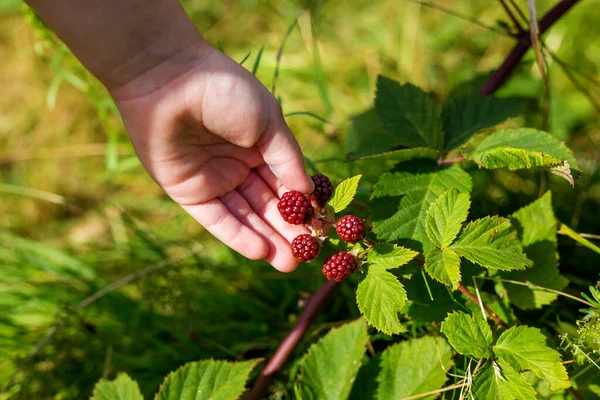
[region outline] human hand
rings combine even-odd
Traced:
[[[296,235],[307,232],[304,227],[286,224],[278,213],[277,204],[280,196],[287,190],[297,190],[308,194],[314,187],[306,173],[300,148],[284,120],[279,103],[252,74],[215,49],[202,42],[168,58],[125,84],[109,90],[119,109],[132,142],[143,165],[165,192],[211,233],[234,250],[251,259],[265,259],[280,271],[289,272],[296,268],[297,262],[290,253],[290,243]]]

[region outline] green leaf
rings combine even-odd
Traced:
[[[529,128],[503,130],[495,132],[486,138],[473,149],[463,149],[463,154],[467,159],[475,161],[478,165],[488,169],[507,168],[514,170],[526,169],[536,167],[547,167],[556,168],[558,174],[565,178],[573,185],[574,183],[571,173],[571,169],[578,169],[578,164],[571,150],[563,143],[549,133]]]
[[[472,393],[477,400],[536,400],[536,392],[525,380],[523,376],[509,367],[502,368],[496,363],[492,361],[488,361],[477,374],[473,381]]]
[[[189,363],[168,375],[161,386],[154,400],[178,400],[182,399],[207,400],[232,400],[240,398],[245,389],[245,384],[250,373],[261,360],[257,359],[243,362],[233,362],[210,360]]]
[[[532,264],[523,252],[522,246],[517,237],[517,233],[510,223],[509,220],[501,217],[488,217],[471,222],[464,228],[455,242],[450,248],[455,250],[459,255],[466,258],[472,262],[481,265],[482,267],[507,271],[508,270],[520,270]]]
[[[397,245],[383,244],[379,244],[371,250],[368,255],[368,263],[372,266],[380,266],[386,270],[396,268],[406,264],[419,254],[417,252]]]
[[[407,331],[400,323],[397,315],[405,306],[407,299],[405,290],[403,286],[394,275],[387,271],[383,265],[370,265],[367,276],[358,286],[356,294],[357,302],[359,309],[364,316],[367,322],[383,333],[390,335]]]
[[[433,248],[426,254],[424,267],[426,272],[434,279],[456,290],[461,280],[460,265],[460,257],[454,250],[450,249],[440,250],[436,248]]]
[[[502,333],[493,349],[494,353],[499,360],[500,365],[504,367],[503,362],[510,364],[514,368],[518,370],[531,370],[541,379],[549,381],[553,391],[561,389],[565,389],[571,386],[565,367],[562,365],[560,355],[557,351],[551,348],[546,345],[546,337],[541,333],[539,329],[525,326],[513,327]]]
[[[95,386],[92,395],[91,400],[143,400],[143,397],[140,391],[138,384],[125,373],[120,373],[115,380],[111,381],[104,379],[100,380]]]
[[[453,188],[446,191],[433,202],[427,211],[425,227],[430,240],[438,247],[443,249],[449,246],[456,237],[467,218],[471,202],[470,197],[468,193],[460,193],[457,189]]]
[[[533,267],[523,271],[516,271],[500,275],[506,279],[527,283],[559,291],[565,288],[568,284],[568,280],[561,275],[558,269],[557,238],[557,222],[552,209],[552,194],[548,191],[544,196],[527,206],[522,208],[511,216],[514,225],[517,229],[527,257],[533,261]],[[552,302],[559,296],[555,293],[520,285],[504,283],[505,288],[510,301],[521,309],[528,309],[539,308]]]
[[[446,372],[453,364],[451,347],[441,338],[436,338],[429,336],[401,342],[388,348],[381,354],[380,372],[378,380],[377,400],[400,399],[425,393],[439,389],[443,386],[447,379]],[[422,397],[422,399],[435,399],[438,394]]]
[[[523,110],[525,105],[523,99],[515,98],[499,98],[488,96],[484,97],[480,96],[467,96],[463,97],[456,97],[448,101],[444,106],[442,112],[443,124],[446,143],[445,148],[449,150],[454,149],[468,141],[472,135],[482,130],[501,123],[511,117],[519,115]]]
[[[455,312],[448,315],[441,326],[441,330],[446,336],[449,342],[455,350],[461,354],[472,356],[478,358],[490,358],[492,355],[491,348],[493,336],[488,322],[479,316],[462,312]]]
[[[426,214],[432,202],[448,189],[455,188],[464,194],[471,190],[471,179],[468,173],[455,166],[443,170],[433,169],[414,165],[406,171],[383,174],[373,189],[372,199],[394,196],[403,196],[396,211],[393,215],[380,217],[374,215],[373,229],[379,238],[386,240],[409,239],[418,241],[424,244],[424,251],[428,250],[427,246],[432,247],[425,229]]]
[[[349,397],[352,386],[361,365],[361,361],[366,349],[367,339],[366,323],[362,318],[338,328],[333,329],[317,343],[312,345],[301,362],[302,373],[300,377],[300,386],[303,399],[345,400]]]
[[[402,145],[408,147],[424,147],[438,150],[443,147],[443,137],[440,111],[430,96],[419,88],[411,84],[405,84],[401,85],[397,82],[387,78],[378,76],[375,104],[376,110],[384,126],[398,141]]]
[[[346,179],[339,184],[335,189],[333,197],[329,201],[329,205],[334,209],[335,213],[337,213],[343,210],[351,203],[355,196],[357,191],[359,182],[362,175],[359,175]]]
[[[439,157],[439,151],[421,147],[415,148],[394,150],[363,156],[359,156],[355,153],[351,153],[347,155],[347,161],[354,161],[376,159],[383,159],[397,163],[399,162],[403,162],[415,159],[428,159],[437,160]]]
[[[377,376],[379,375],[381,358],[381,353],[376,353],[373,357],[364,363],[361,367],[356,378],[349,397],[349,400],[374,400],[376,397],[377,385]]]

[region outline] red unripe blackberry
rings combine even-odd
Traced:
[[[366,229],[365,228],[364,220],[356,216],[352,215],[346,215],[338,220],[335,226],[338,236],[344,241],[350,243],[355,243],[365,238]]]
[[[318,256],[320,249],[320,244],[316,238],[308,234],[301,234],[294,239],[291,244],[291,251],[294,258],[301,262],[309,262],[313,260]]]
[[[357,265],[355,257],[343,251],[339,251],[327,258],[322,269],[322,273],[326,276],[328,280],[338,281],[338,282],[343,280],[357,269]]]
[[[288,191],[282,196],[278,204],[278,209],[283,219],[290,224],[301,225],[310,222],[314,214],[314,209],[312,206],[309,198],[303,194],[297,191]]]
[[[328,177],[322,174],[318,174],[311,177],[314,183],[315,189],[310,196],[320,206],[325,205],[332,196],[334,191],[334,187]]]

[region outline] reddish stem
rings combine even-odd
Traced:
[[[272,381],[283,367],[289,356],[311,323],[323,306],[325,302],[338,286],[339,282],[328,281],[310,298],[306,305],[304,310],[298,319],[295,325],[277,349],[265,368],[263,370],[245,400],[255,400],[262,399],[264,394]]]
[[[488,314],[493,318],[497,325],[500,325],[508,330],[511,326],[500,318],[499,316],[484,303],[479,301],[479,298],[469,291],[470,290],[463,285],[461,283],[458,287],[459,291],[460,291],[477,304],[483,307]]]
[[[480,95],[485,96],[491,95],[497,91],[501,85],[505,82],[521,60],[527,51],[531,46],[531,41],[529,32],[524,32],[519,38],[519,43],[513,49],[502,64],[487,81],[479,92]],[[539,35],[543,33],[555,22],[561,17],[580,0],[562,0],[553,8],[549,12],[545,14],[539,22]]]

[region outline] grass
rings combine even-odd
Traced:
[[[0,306],[0,388],[18,371],[13,383],[0,398],[85,398],[98,378],[126,370],[139,381],[145,393],[153,393],[165,374],[186,361],[209,357],[237,359],[268,355],[295,320],[301,300],[298,293],[315,291],[321,281],[317,268],[305,267],[290,275],[280,275],[262,263],[251,263],[221,247],[162,193],[142,169],[101,88],[83,72],[70,55],[43,43],[20,13],[17,1],[0,1],[0,79],[3,89],[0,101]],[[372,102],[378,73],[419,85],[444,99],[457,84],[497,67],[513,45],[512,39],[453,15],[410,1],[330,1],[321,3],[315,12],[301,12],[300,2],[214,1],[186,0],[184,5],[205,37],[238,62],[250,54],[244,64],[270,89],[277,65],[277,53],[288,29],[299,14],[296,27],[290,32],[280,62],[277,92],[289,122],[313,168],[330,175],[336,183],[353,173],[364,172],[366,188],[383,168],[366,162],[344,164],[345,153],[354,149],[347,136],[350,117],[365,110]],[[596,210],[600,203],[599,160],[600,126],[593,105],[554,62],[549,59],[551,92],[550,131],[573,145],[586,174],[575,191],[557,191],[556,196],[562,206],[556,211],[563,222],[576,219],[575,230],[598,234]],[[598,99],[600,87],[597,83],[600,62],[599,7],[592,1],[579,4],[546,36],[547,46],[573,68],[572,73]],[[532,176],[505,172],[495,175],[486,202],[475,212],[486,213],[511,211],[531,200],[531,193],[509,198],[509,189],[522,188]],[[496,4],[474,1],[445,1],[443,6],[495,27],[507,18]],[[541,80],[530,54],[519,72],[500,93],[537,97],[541,92]],[[314,329],[358,316],[350,288],[345,288],[321,316]],[[595,262],[580,248],[563,241],[561,246],[564,262],[589,279],[595,279],[585,264]],[[131,275],[132,279],[78,310],[77,304],[115,281]],[[33,357],[26,357],[58,321],[61,326]],[[278,384],[281,399],[290,394],[285,375]],[[536,1],[541,14],[553,1]],[[153,271],[166,260],[176,260]]]

